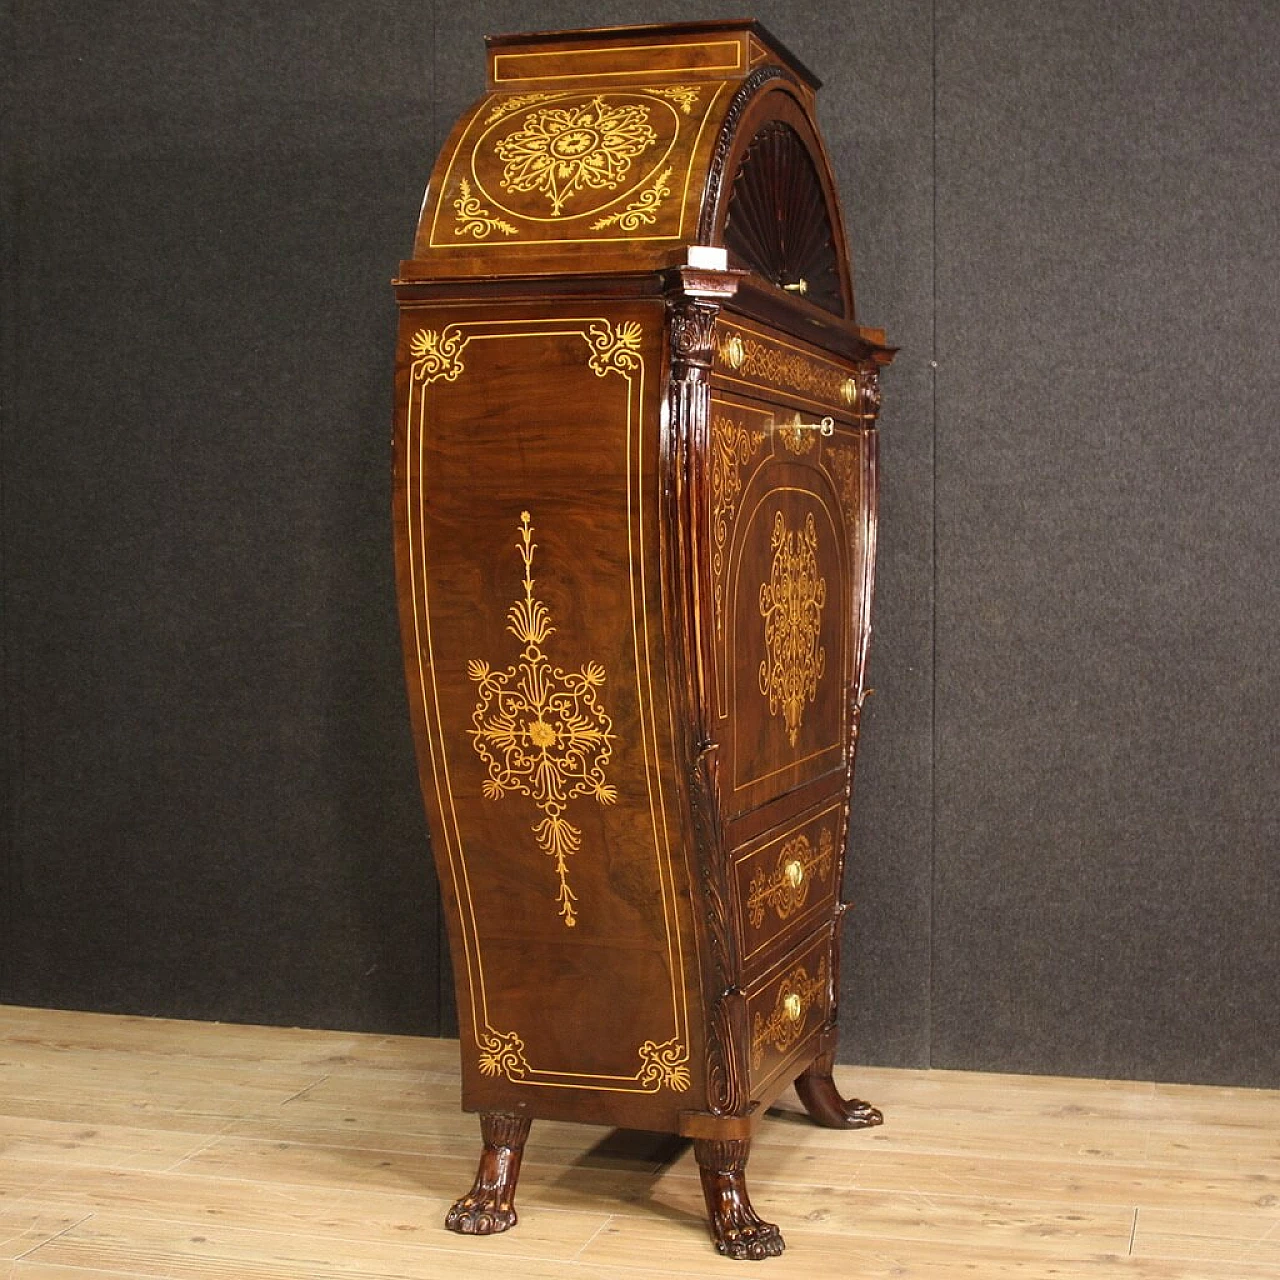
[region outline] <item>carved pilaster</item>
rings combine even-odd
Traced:
[[[717,305],[702,300],[685,298],[672,305],[670,336],[672,356],[673,376],[682,379],[692,377],[699,380],[703,379],[710,367],[714,352],[715,321],[720,309]]]
[[[861,382],[858,407],[860,416],[865,422],[872,423],[877,419],[881,406],[881,391],[878,371],[872,370],[865,374]]]
[[[707,727],[710,708],[704,645],[697,606],[700,549],[707,546],[710,408],[708,376],[713,357],[717,304],[680,291],[670,301],[671,380],[669,394],[669,431],[664,443],[666,512],[663,527],[667,548],[669,600],[667,634],[677,673],[675,697],[684,703],[686,714],[677,719],[691,727],[690,736],[681,744],[682,780],[693,822],[693,853],[708,944],[703,961],[704,989],[714,994],[706,1028],[705,1065],[708,1110],[715,1115],[739,1114],[749,1101],[744,1053],[747,1037],[746,1006],[738,986],[739,956],[732,922],[729,871],[717,796],[718,748]]]

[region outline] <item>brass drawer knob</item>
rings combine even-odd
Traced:
[[[803,1002],[799,994],[792,992],[785,997],[783,1004],[784,1011],[788,1019],[793,1022],[799,1022],[803,1013]]]
[[[858,387],[856,379],[853,376],[845,379],[841,387],[841,394],[842,398],[846,404],[852,407],[856,403],[858,396]]]
[[[740,370],[745,362],[746,355],[743,340],[737,335],[733,335],[728,340],[723,349],[724,357],[729,365],[735,370]]]
[[[794,889],[799,887],[804,879],[804,865],[799,859],[792,859],[785,864],[784,873],[787,883]]]
[[[806,279],[802,278],[793,283],[788,283],[783,286],[786,291],[792,292],[802,297],[806,295],[808,290],[808,284]]]

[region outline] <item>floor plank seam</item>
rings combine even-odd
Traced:
[[[1139,1208],[1135,1207],[1128,1248],[1128,1255],[1132,1257],[1138,1223]]]
[[[228,1120],[218,1131],[207,1136],[205,1141],[197,1145],[193,1150],[186,1153],[172,1164],[159,1171],[167,1175],[179,1172],[182,1165],[188,1161],[196,1158],[226,1136],[233,1125],[239,1122],[238,1120]]]
[[[609,1214],[588,1239],[574,1254],[571,1260],[575,1262],[581,1260],[585,1252],[595,1241],[613,1222],[613,1215]]]
[[[313,1081],[293,1094],[281,1100],[276,1106],[282,1107],[304,1096],[333,1078],[329,1073]],[[251,1119],[250,1116],[243,1119]]]
[[[72,1231],[77,1229],[95,1216],[95,1212],[89,1212],[83,1217],[65,1227],[52,1236],[16,1257],[13,1261],[17,1264],[31,1257],[38,1251],[47,1247]]]
[[[1275,1236],[1280,1229],[1280,1217],[1277,1217],[1270,1227],[1259,1237],[1248,1243],[1240,1260],[1245,1262],[1249,1261],[1248,1255],[1255,1252]]]

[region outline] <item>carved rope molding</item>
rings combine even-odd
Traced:
[[[698,225],[698,244],[711,244],[715,228],[715,216],[722,197],[727,194],[724,189],[724,176],[729,156],[733,148],[741,118],[758,92],[770,81],[782,80],[800,89],[799,81],[788,72],[776,65],[759,68],[746,77],[732,98],[721,125],[709,166],[705,189],[713,194],[713,198],[704,202]]]

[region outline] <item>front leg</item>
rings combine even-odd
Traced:
[[[857,1099],[843,1099],[836,1088],[833,1078],[834,1052],[829,1051],[820,1055],[795,1082],[797,1094],[811,1117],[821,1126],[838,1129],[856,1129],[876,1126],[883,1123],[883,1115],[876,1107]]]
[[[471,1191],[453,1204],[446,1217],[445,1224],[448,1229],[465,1234],[488,1235],[506,1231],[517,1224],[514,1200],[524,1147],[530,1128],[530,1118],[505,1113],[481,1112],[480,1119],[483,1144],[477,1175]]]
[[[745,1183],[745,1169],[750,1147],[750,1139],[701,1139],[695,1139],[694,1146],[707,1208],[712,1239],[718,1252],[731,1258],[757,1260],[782,1254],[784,1242],[777,1226],[761,1220],[752,1207]]]

